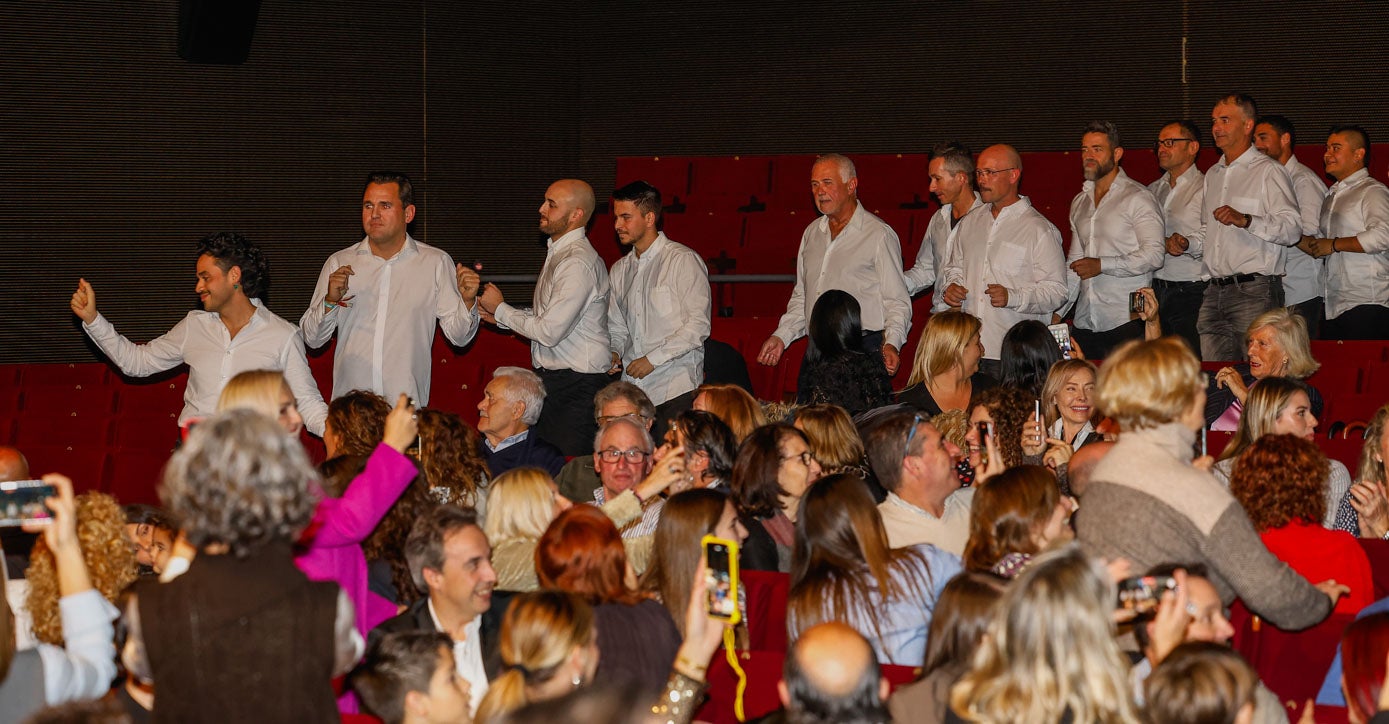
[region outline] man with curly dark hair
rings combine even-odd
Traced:
[[[213,414],[224,383],[242,371],[261,369],[282,370],[293,392],[306,427],[315,435],[322,435],[327,410],[306,361],[304,345],[297,327],[271,312],[261,303],[268,281],[268,263],[263,252],[241,234],[220,232],[205,237],[197,244],[196,290],[204,309],[192,311],[170,331],[146,344],[136,344],[117,332],[111,322],[98,312],[94,288],[83,278],[70,301],[71,311],[83,320],[83,329],[124,374],[134,377],[148,376],[187,363],[190,370],[179,423]]]

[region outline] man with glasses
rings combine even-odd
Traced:
[[[1287,170],[1292,183],[1301,225],[1301,236],[1317,236],[1319,228],[1322,206],[1327,193],[1327,186],[1320,174],[1300,162],[1294,154],[1295,128],[1291,120],[1281,115],[1265,115],[1256,120],[1253,142],[1256,150],[1277,161]],[[1288,309],[1306,321],[1310,338],[1317,339],[1324,313],[1324,300],[1326,277],[1324,262],[1299,249],[1288,249],[1283,284],[1285,297],[1284,302]]]
[[[617,417],[631,416],[639,419],[649,432],[652,428],[656,412],[655,405],[642,389],[630,382],[619,380],[608,385],[599,391],[593,401],[593,413],[596,427],[600,429]],[[579,456],[568,461],[554,479],[564,497],[575,503],[581,503],[592,499],[593,493],[601,485],[594,458],[590,456]]]
[[[981,338],[985,351],[980,370],[997,378],[1002,339],[1012,325],[1028,319],[1049,323],[1053,313],[1066,301],[1065,266],[1060,232],[1018,190],[1022,172],[1022,159],[1014,147],[1000,144],[984,149],[977,161],[976,179],[985,209],[968,215],[960,222],[957,243],[941,277],[946,303],[978,317],[982,321]]]
[[[1107,358],[1110,350],[1122,342],[1143,337],[1144,324],[1130,304],[1131,295],[1148,286],[1152,272],[1161,267],[1164,254],[1164,230],[1160,210],[1152,194],[1145,187],[1129,178],[1119,166],[1123,153],[1117,128],[1111,121],[1092,121],[1083,129],[1081,157],[1085,181],[1081,192],[1072,201],[1069,216],[1073,235],[1067,259],[1068,305],[1075,303],[1074,336],[1086,354],[1095,359]]]
[[[942,270],[957,240],[958,225],[964,216],[982,207],[978,192],[974,188],[975,163],[968,149],[958,143],[939,144],[933,151],[927,168],[930,181],[929,190],[940,202],[941,208],[931,217],[914,266],[906,274],[908,292],[914,295],[936,284],[937,272]],[[950,309],[944,298],[943,289],[936,289],[931,310],[933,314]]]
[[[601,507],[626,491],[635,489],[652,470],[654,445],[646,426],[636,416],[620,416],[612,419],[602,426],[594,442],[593,463],[599,474],[601,484],[593,493],[592,504]],[[638,501],[643,507],[642,515],[619,527],[623,538],[633,538],[654,534],[664,503],[659,497],[646,498],[638,495]]]
[[[485,387],[483,399],[478,404],[479,417],[478,430],[482,437],[480,448],[493,478],[509,470],[520,467],[535,467],[545,470],[552,476],[558,475],[565,462],[564,454],[530,427],[539,419],[545,403],[546,389],[539,376],[530,370],[518,367],[498,367],[494,373],[493,380]]]
[[[878,480],[888,492],[887,497],[878,507],[892,548],[899,548],[928,543],[956,555],[962,555],[969,533],[969,520],[975,488],[962,488],[955,469],[962,452],[927,420],[904,406],[883,413],[869,420],[861,430],[870,464]]]
[[[1207,285],[1200,243],[1205,222],[1202,210],[1205,194],[1204,176],[1195,164],[1201,145],[1201,133],[1193,121],[1183,119],[1169,123],[1161,128],[1156,145],[1157,162],[1165,174],[1148,186],[1162,209],[1165,228],[1165,255],[1162,267],[1154,273],[1152,285],[1158,304],[1159,319],[1163,332],[1181,337],[1199,357],[1201,345],[1196,323]]]

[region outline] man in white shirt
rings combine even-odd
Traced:
[[[83,329],[126,376],[144,377],[187,363],[190,371],[178,424],[215,413],[223,386],[238,373],[251,370],[280,370],[289,384],[306,427],[314,434],[322,436],[327,410],[306,361],[304,344],[295,326],[266,309],[260,300],[265,291],[269,266],[262,251],[243,236],[226,231],[206,236],[197,244],[196,289],[204,310],[191,312],[167,333],[145,344],[136,344],[118,333],[98,311],[93,287],[83,278],[70,301],[71,311],[83,320]]]
[[[307,345],[321,347],[337,332],[339,341],[334,353],[333,399],[355,389],[366,389],[391,400],[404,392],[424,407],[430,397],[431,355],[436,320],[451,343],[463,347],[476,335],[478,317],[475,302],[480,280],[476,271],[455,264],[447,252],[418,241],[406,232],[416,213],[411,181],[404,173],[375,172],[368,175],[363,192],[361,213],[365,239],[330,256],[323,266],[309,307],[299,321]]]
[[[836,288],[853,296],[860,303],[865,353],[875,357],[880,355],[889,374],[895,374],[911,322],[911,308],[902,270],[901,247],[895,231],[859,203],[856,194],[858,181],[852,160],[839,154],[828,154],[818,157],[811,170],[811,189],[821,216],[805,229],[798,254],[796,282],[790,300],[775,332],[762,344],[757,361],[768,366],[777,365],[787,345],[806,334],[812,308],[823,292]]]
[[[662,206],[661,192],[645,181],[635,181],[613,192],[614,223],[619,242],[632,250],[613,264],[610,274],[611,289],[607,318],[613,353],[613,372],[622,372],[622,379],[638,386],[656,406],[656,435],[663,435],[666,421],[691,408],[696,388],[704,382],[703,347],[711,328],[711,296],[706,265],[697,252],[668,238],[659,228]]]
[[[945,302],[981,319],[981,339],[985,352],[979,368],[987,374],[998,377],[1002,338],[1014,324],[1028,319],[1049,323],[1053,312],[1066,301],[1065,265],[1060,232],[1018,190],[1022,172],[1022,159],[1014,147],[1000,144],[985,149],[978,158],[976,176],[981,199],[986,205],[980,212],[967,215],[960,223],[957,241],[938,284],[945,284]]]
[[[929,188],[941,204],[941,208],[931,217],[914,265],[905,275],[908,292],[913,296],[935,285],[938,271],[942,270],[956,241],[959,222],[965,215],[983,207],[979,195],[974,189],[974,160],[968,149],[957,143],[937,145],[928,164]],[[937,290],[933,298],[931,313],[937,313],[950,309],[944,299],[943,290]]]
[[[568,456],[590,454],[595,430],[590,411],[594,395],[610,381],[607,372],[612,365],[607,317],[609,279],[606,266],[586,237],[585,227],[597,204],[591,186],[582,180],[564,179],[549,185],[539,212],[539,231],[548,235],[547,255],[534,290],[532,309],[520,309],[507,304],[497,286],[488,283],[480,297],[485,319],[531,340],[532,362],[547,391],[546,404],[534,429]]]
[[[1072,201],[1069,217],[1073,234],[1067,260],[1068,305],[1075,303],[1074,336],[1090,359],[1104,359],[1114,347],[1129,339],[1142,339],[1144,323],[1131,308],[1130,297],[1149,284],[1152,273],[1161,267],[1164,254],[1164,229],[1161,210],[1152,194],[1142,185],[1128,177],[1119,166],[1123,153],[1116,125],[1107,121],[1093,121],[1086,126],[1082,138],[1083,189]]]
[[[960,449],[946,439],[934,425],[912,410],[905,408],[883,413],[866,424],[863,430],[865,448],[873,471],[888,493],[887,498],[878,506],[891,547],[899,548],[928,543],[956,555],[961,555],[969,536],[969,520],[975,488],[962,488],[955,470],[956,461],[961,455]]]
[[[1318,236],[1322,205],[1327,192],[1327,186],[1318,173],[1301,163],[1294,154],[1296,128],[1289,119],[1280,115],[1263,115],[1256,120],[1253,141],[1256,150],[1281,163],[1288,173],[1293,187],[1300,220],[1300,238]],[[1288,249],[1283,283],[1286,307],[1306,320],[1310,339],[1317,339],[1324,312],[1324,296],[1326,283],[1324,262],[1298,249]]]
[[[1155,272],[1152,284],[1159,308],[1159,320],[1164,333],[1181,337],[1199,357],[1200,339],[1196,326],[1199,312],[1207,285],[1201,247],[1197,243],[1202,237],[1201,229],[1205,222],[1202,212],[1205,190],[1204,177],[1195,162],[1201,146],[1201,132],[1191,120],[1179,120],[1167,124],[1160,129],[1156,147],[1158,164],[1165,174],[1148,186],[1163,211],[1165,256],[1162,268]]]
[[[491,564],[491,548],[476,510],[447,504],[433,507],[414,523],[405,543],[404,554],[415,586],[427,596],[416,601],[400,614],[380,624],[369,633],[369,651],[387,634],[405,631],[437,631],[448,635],[453,641],[453,655],[458,674],[469,682],[470,711],[475,712],[489,686],[489,680],[502,672],[498,645],[500,615],[485,616],[491,607],[497,576]]]
[[[1371,145],[1366,131],[1358,126],[1336,126],[1328,137],[1324,159],[1327,174],[1336,179],[1324,203],[1317,238],[1306,237],[1298,244],[1302,250],[1327,261],[1326,320],[1322,328],[1322,339],[1383,339],[1389,335],[1389,188],[1369,176],[1367,168]]]
[[[1285,305],[1281,278],[1285,271],[1287,247],[1300,240],[1300,221],[1292,185],[1284,168],[1251,147],[1257,108],[1252,98],[1243,94],[1232,94],[1219,99],[1212,112],[1212,136],[1223,157],[1206,172],[1202,238],[1194,243],[1202,247],[1204,266],[1210,278],[1198,319],[1203,361],[1243,360],[1247,328],[1261,313]]]

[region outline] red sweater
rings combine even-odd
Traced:
[[[1336,605],[1334,613],[1355,614],[1374,600],[1373,580],[1368,558],[1355,538],[1346,532],[1329,530],[1318,524],[1292,522],[1280,528],[1267,530],[1261,534],[1262,540],[1272,553],[1314,584],[1332,578],[1339,583],[1349,586],[1351,592],[1340,599]]]

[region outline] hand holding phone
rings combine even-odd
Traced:
[[[1170,591],[1175,592],[1177,588],[1177,580],[1172,576],[1141,576],[1124,579],[1118,583],[1118,607],[1138,615],[1142,615],[1156,610],[1164,593]]]
[[[1064,359],[1072,359],[1073,345],[1071,339],[1069,326],[1064,323],[1048,325],[1048,329],[1052,334],[1058,345]]]
[[[730,624],[738,623],[742,617],[739,606],[738,545],[735,541],[707,535],[702,538],[701,543],[704,553],[705,570],[704,591],[705,609],[708,617]]]
[[[43,480],[34,480],[0,482],[0,527],[46,526],[52,523],[54,517],[45,502],[58,495],[56,486]]]

